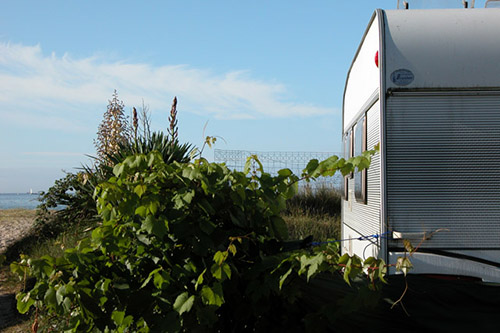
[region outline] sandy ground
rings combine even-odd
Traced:
[[[19,324],[24,320],[17,313],[15,295],[17,282],[12,284],[7,273],[8,267],[4,267],[0,269],[0,332],[12,333],[13,332],[26,332],[26,324]],[[35,210],[25,210],[14,209],[10,210],[0,210],[0,253],[2,253],[12,244],[28,233],[32,227],[35,216]]]

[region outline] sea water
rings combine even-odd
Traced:
[[[38,200],[39,196],[38,194],[22,193],[0,193],[0,209],[35,209],[40,203]]]

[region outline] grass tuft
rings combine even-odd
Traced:
[[[338,239],[340,236],[340,211],[341,195],[337,190],[327,187],[321,187],[316,189],[304,188],[295,196],[287,202],[287,208],[283,215],[284,220],[287,224],[289,233],[289,239],[302,239],[312,234],[314,241],[323,241],[329,239]]]

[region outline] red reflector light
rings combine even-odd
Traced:
[[[377,51],[375,55],[375,63],[378,69],[379,65],[379,52]]]

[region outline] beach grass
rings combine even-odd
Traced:
[[[288,214],[283,216],[284,219],[288,227],[289,239],[294,240],[304,239],[309,236],[313,236],[313,241],[325,241],[329,239],[338,239],[340,234],[340,217],[337,216],[306,214]]]
[[[316,189],[306,188],[302,188],[297,195],[296,195],[287,202],[287,209],[282,215],[288,227],[289,239],[302,239],[308,236],[313,236],[314,241],[324,241],[328,239],[336,239],[340,237],[340,211],[341,195],[336,189],[329,187],[314,188]]]
[[[93,227],[86,223],[75,225],[71,225],[66,231],[51,239],[43,239],[25,249],[31,258],[39,258],[44,255],[49,255],[54,257],[58,257],[63,255],[65,249],[73,248],[77,246],[79,241],[90,236]]]

